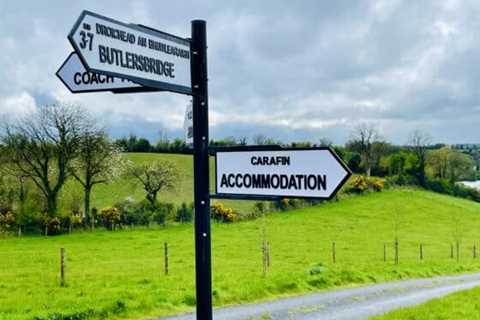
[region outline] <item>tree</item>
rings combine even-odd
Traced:
[[[431,137],[426,133],[419,130],[415,130],[411,135],[409,142],[410,148],[416,158],[416,163],[414,171],[418,179],[421,186],[425,186],[426,173],[425,172],[427,161],[427,154],[428,148],[431,143]]]
[[[474,176],[474,171],[475,163],[472,157],[467,154],[462,153],[452,150],[451,151],[448,157],[448,178],[452,184],[462,179],[468,179]]]
[[[129,170],[129,175],[133,177],[137,182],[141,183],[146,193],[147,193],[146,198],[153,206],[156,203],[157,195],[160,191],[174,189],[176,183],[179,179],[179,172],[175,164],[169,161],[164,160],[162,161],[158,161],[148,164],[141,164],[132,166]]]
[[[71,164],[71,172],[74,178],[82,185],[84,192],[84,217],[88,217],[92,223],[94,221],[90,215],[90,201],[92,189],[95,185],[107,183],[112,180],[118,175],[122,162],[121,154],[118,147],[108,139],[107,134],[102,130],[92,127],[84,133],[81,137],[78,149],[78,156]]]
[[[446,179],[448,170],[448,161],[450,150],[448,147],[443,147],[436,150],[432,150],[427,153],[427,158],[426,162],[428,166],[429,171],[434,178]]]
[[[89,122],[84,111],[79,106],[60,104],[52,104],[41,108],[34,113],[27,116],[11,125],[7,125],[1,138],[5,150],[5,154],[20,173],[32,180],[44,196],[46,204],[46,213],[53,218],[57,213],[57,204],[60,191],[69,176],[69,166],[77,154],[81,137],[85,129],[89,127]]]
[[[322,147],[331,147],[333,144],[333,142],[329,139],[325,137],[321,137],[323,138],[320,138],[319,142],[319,146]]]
[[[432,173],[433,177],[444,179],[448,179],[452,183],[462,179],[467,179],[474,176],[474,168],[475,164],[471,156],[458,152],[447,147],[442,148],[437,150],[433,150],[428,153],[427,163]]]
[[[380,158],[375,154],[376,148],[374,142],[380,142],[380,138],[377,129],[371,124],[361,124],[353,130],[350,141],[347,144],[347,148],[360,154],[362,160],[362,164],[365,169],[366,176],[371,176],[371,170],[376,158]],[[381,149],[379,144],[378,151],[382,150]]]
[[[267,137],[265,135],[261,134],[258,134],[253,137],[253,144],[256,145],[265,145],[266,143]]]

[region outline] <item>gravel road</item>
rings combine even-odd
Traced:
[[[250,304],[214,309],[214,320],[274,320],[278,319],[301,320],[342,320],[367,319],[372,316],[382,314],[391,310],[414,305],[458,291],[480,286],[480,273],[456,276],[446,276],[424,279],[407,280],[325,292],[281,299],[255,304]],[[184,314],[175,317],[159,318],[163,320],[195,320],[194,314]]]

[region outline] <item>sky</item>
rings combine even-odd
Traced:
[[[72,49],[66,37],[82,10],[86,9],[124,22],[142,24],[186,38],[190,36],[190,20],[203,19],[207,21],[210,118],[210,137],[216,139],[232,136],[251,138],[258,134],[287,142],[308,140],[315,143],[325,138],[340,145],[350,138],[352,130],[361,123],[375,125],[384,139],[403,145],[414,130],[419,129],[431,135],[436,143],[480,143],[479,123],[480,117],[480,1],[431,0],[413,1],[380,0],[376,1],[272,1],[228,1],[222,0],[200,1],[45,1],[0,0],[0,120],[9,121],[55,101],[78,104],[89,110],[116,137],[134,134],[156,140],[161,133],[171,138],[182,137],[185,108],[191,102],[188,96],[171,93],[149,93],[114,95],[108,92],[71,94],[54,75]]]

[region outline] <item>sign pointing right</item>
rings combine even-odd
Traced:
[[[216,152],[216,197],[227,198],[251,198],[274,197],[301,197],[325,199],[331,199],[350,176],[351,172],[339,157],[330,148],[284,149],[280,147],[245,147],[226,149]]]

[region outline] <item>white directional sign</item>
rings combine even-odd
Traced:
[[[88,71],[96,73],[128,79],[144,86],[186,94],[191,94],[190,55],[190,42],[186,39],[148,28],[124,23],[87,11],[83,11],[70,33],[68,38],[77,53]]]
[[[148,88],[132,82],[128,80],[116,77],[93,73],[86,70],[77,54],[72,52],[58,70],[56,75],[72,93],[94,92],[107,91],[122,92],[122,90],[133,89]],[[150,89],[151,91],[155,89]]]
[[[218,196],[233,197],[299,197],[330,199],[348,179],[351,174],[350,170],[336,154],[329,148],[291,149],[278,148],[274,150],[249,149],[249,147],[216,152],[216,192]]]

